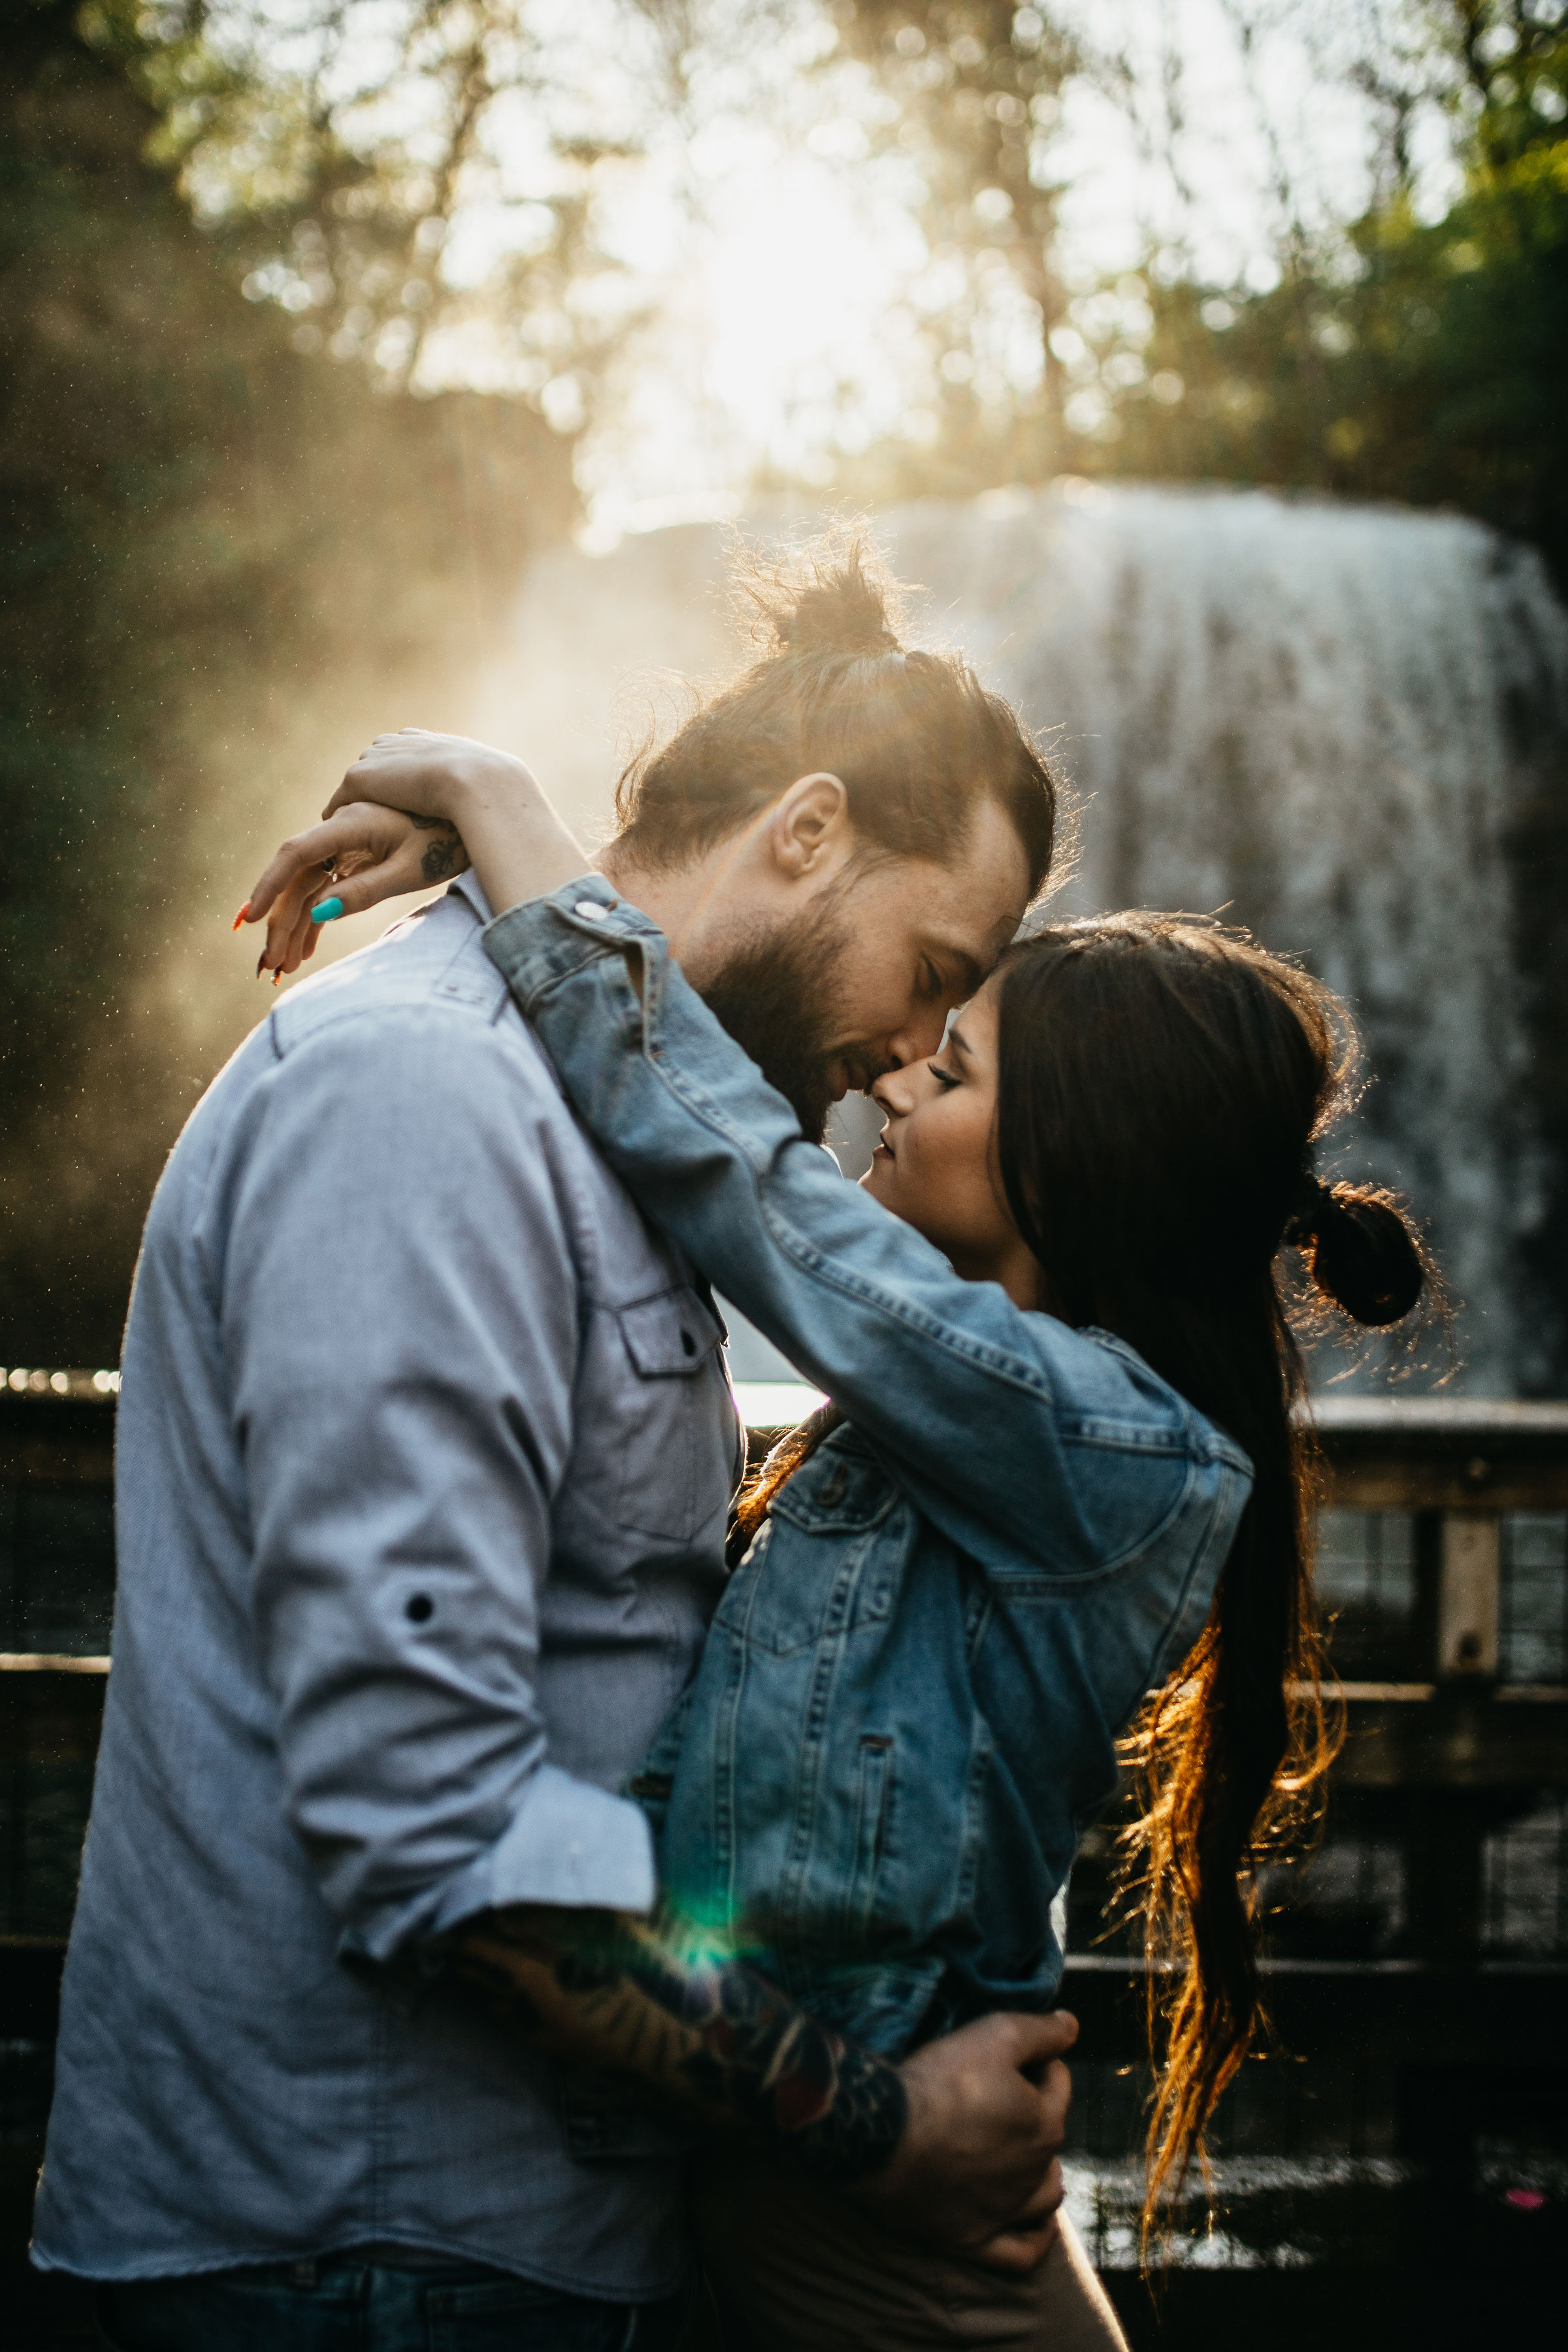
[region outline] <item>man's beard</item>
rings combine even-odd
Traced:
[[[837,1024],[840,970],[846,937],[833,897],[811,921],[778,929],[734,951],[700,992],[723,1027],[762,1069],[768,1081],[787,1098],[808,1139],[822,1142],[834,1097],[829,1042]]]

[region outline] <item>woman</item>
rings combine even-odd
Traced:
[[[1162,2042],[1145,2220],[1182,2179],[1258,2020],[1250,1862],[1325,1754],[1313,1640],[1301,1367],[1284,1307],[1285,1250],[1298,1249],[1314,1297],[1371,1325],[1400,1319],[1424,1286],[1419,1245],[1386,1197],[1314,1177],[1311,1150],[1347,1099],[1351,1031],[1325,989],[1237,933],[1182,919],[1132,913],[1042,930],[1011,948],[929,1064],[884,1075],[872,1089],[889,1121],[864,1186],[847,1187],[679,973],[657,929],[597,877],[542,803],[442,802],[433,779],[414,816],[454,823],[500,917],[485,941],[549,1053],[579,1117],[648,1213],[835,1402],[774,1454],[738,1513],[743,1549],[694,1680],[639,1779],[670,1901],[825,2020],[890,2055],[990,2009],[1050,2006],[1063,1969],[1051,1914],[1083,1826],[1110,1796],[1126,1726],[1143,1769],[1142,1895],[1151,1952],[1177,1959]],[[740,2340],[766,2345],[1048,2341],[1047,2294],[884,2245],[805,2185],[728,2150],[705,2171],[697,2205],[706,2263]],[[326,848],[363,849],[364,814],[345,811]],[[372,825],[379,855],[405,854],[402,817]],[[295,894],[279,920],[296,939],[302,900]]]

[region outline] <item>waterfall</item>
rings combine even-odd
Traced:
[[[1373,1082],[1329,1167],[1394,1185],[1426,1220],[1459,1308],[1460,1387],[1501,1395],[1563,1386],[1568,1244],[1557,1239],[1568,1205],[1558,1146],[1568,1121],[1547,938],[1568,871],[1562,837],[1568,772],[1568,620],[1534,554],[1464,519],[1241,492],[1066,482],[1043,490],[908,506],[877,517],[876,530],[900,576],[925,586],[917,635],[962,647],[1040,733],[1082,805],[1079,864],[1053,903],[1064,914],[1130,905],[1219,912],[1300,959],[1348,999],[1363,1028]],[[563,550],[540,561],[519,601],[516,659],[489,686],[483,723],[533,760],[583,819],[604,818],[615,764],[605,716],[618,682],[651,668],[712,674],[731,660],[719,595],[725,534],[700,524],[648,533],[600,558]]]

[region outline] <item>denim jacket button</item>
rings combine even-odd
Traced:
[[[847,1482],[846,1471],[841,1467],[837,1467],[831,1474],[820,1489],[817,1499],[822,1506],[830,1508],[837,1505],[843,1498]]]
[[[598,921],[605,919],[610,909],[599,902],[585,898],[574,905],[573,912],[576,917]]]

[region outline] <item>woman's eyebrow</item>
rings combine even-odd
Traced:
[[[950,1024],[943,1043],[945,1047],[951,1046],[965,1060],[972,1058],[971,1049],[955,1024]]]

